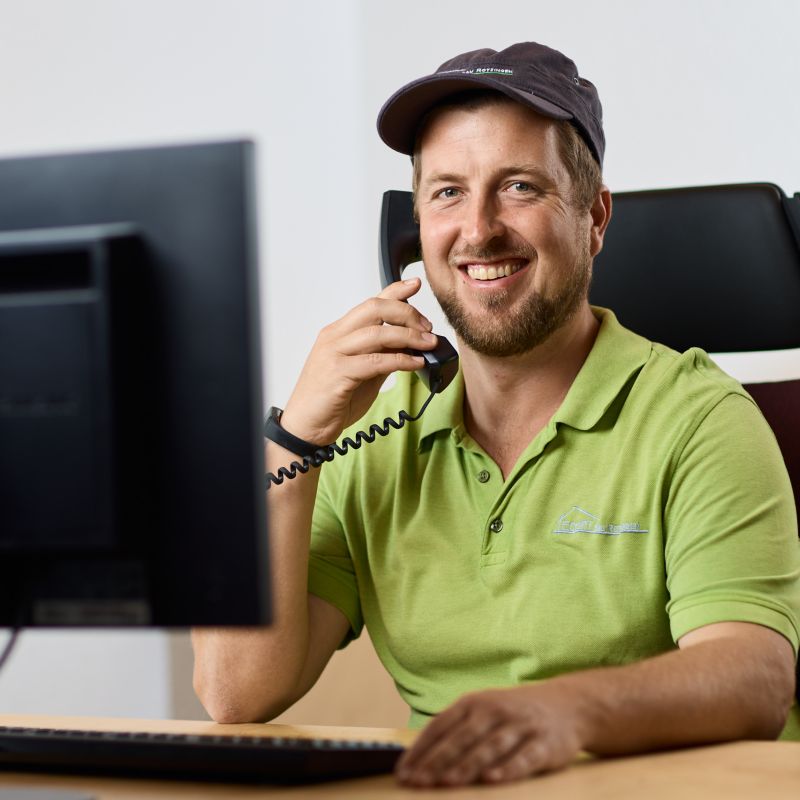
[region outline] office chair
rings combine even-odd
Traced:
[[[800,193],[789,199],[773,184],[747,184],[621,193],[614,195],[613,220],[606,234],[604,249],[595,260],[591,302],[614,310],[621,323],[648,338],[682,351],[695,345],[713,353],[776,350],[800,348]],[[745,385],[775,433],[791,479],[796,504],[800,510],[800,379]],[[800,663],[796,693],[800,702]]]

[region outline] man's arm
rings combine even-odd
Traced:
[[[795,660],[791,644],[781,635],[765,627],[749,623],[729,622],[706,625],[681,637],[678,650],[625,666],[600,668],[572,673],[531,685],[472,693],[465,696],[434,719],[397,766],[400,781],[415,786],[454,785],[482,781],[508,781],[566,766],[583,750],[599,755],[630,754],[655,749],[745,738],[773,739],[781,732],[793,700]]]
[[[194,688],[207,711],[218,722],[264,721],[282,712],[311,687],[350,627],[343,613],[325,601],[308,594],[308,567],[311,524],[320,472],[316,468],[274,487],[268,492],[274,621],[269,628],[231,629],[195,629],[191,635],[195,652]],[[386,376],[397,370],[413,371],[423,365],[423,358],[405,353],[404,349],[429,350],[437,344],[429,322],[405,301],[420,289],[419,279],[392,283],[377,296],[363,303],[320,332],[282,417],[281,424],[298,438],[322,445],[337,440],[343,429],[360,418],[370,408]],[[274,473],[299,458],[270,441],[266,450],[266,468]]]
[[[270,561],[275,567],[272,580],[274,624],[266,628],[199,628],[191,631],[195,655],[194,689],[210,716],[218,722],[262,721],[276,716],[298,699],[313,685],[349,628],[348,620],[336,607],[308,593],[307,583],[311,516],[320,471],[314,470],[282,485],[270,498]],[[297,458],[275,444],[268,442],[266,465],[273,471]]]

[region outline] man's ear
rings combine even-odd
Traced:
[[[602,249],[606,229],[610,221],[612,213],[612,197],[608,188],[603,184],[589,211],[591,217],[590,242],[590,253],[591,257],[595,257]]]

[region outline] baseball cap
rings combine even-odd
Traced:
[[[548,117],[569,121],[585,141],[598,163],[602,166],[605,144],[602,122],[602,109],[596,88],[591,82],[580,76],[573,61],[554,49],[534,42],[513,44],[504,50],[480,49],[457,56],[442,64],[434,73],[411,82],[393,94],[380,110],[377,123],[379,135],[388,146],[402,153],[412,155],[418,127],[424,116],[436,103],[452,94],[471,89],[494,89]]]

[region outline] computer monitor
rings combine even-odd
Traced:
[[[264,624],[270,619],[262,421],[263,411],[252,143],[228,142],[0,160],[0,626],[142,625],[162,626]]]

